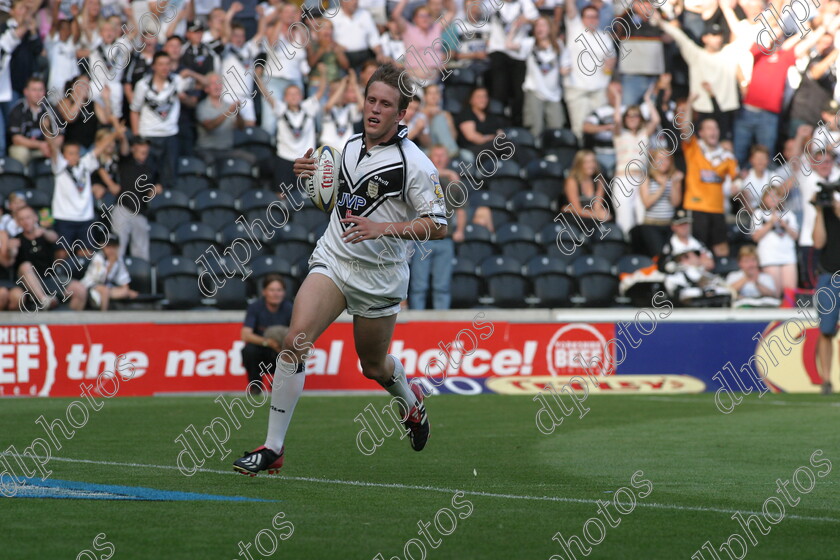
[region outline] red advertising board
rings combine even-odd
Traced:
[[[120,324],[10,326],[0,328],[0,395],[80,396],[82,385],[94,383],[99,375],[108,380],[116,368],[122,379],[117,393],[122,396],[138,396],[177,392],[210,392],[243,390],[247,382],[241,359],[240,323],[173,324],[127,323]],[[558,375],[564,376],[582,373],[582,366],[570,358],[579,351],[587,360],[600,355],[606,341],[613,337],[613,324],[539,324],[490,322],[477,317],[473,322],[414,322],[397,324],[390,351],[400,359],[409,377],[442,376],[445,367],[447,378],[474,378]],[[352,323],[335,323],[317,342],[307,363],[307,390],[376,390],[380,387],[362,376],[353,344]],[[116,391],[113,381],[105,386],[106,391]]]

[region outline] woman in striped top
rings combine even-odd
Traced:
[[[639,230],[642,242],[645,248],[645,253],[652,256],[659,254],[671,234],[670,224],[675,211],[681,205],[683,174],[675,168],[673,158],[668,151],[661,148],[656,148],[650,151],[650,165],[646,179],[640,187],[640,196],[645,209],[644,221]]]

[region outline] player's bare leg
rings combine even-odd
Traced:
[[[365,377],[375,380],[396,398],[403,418],[403,422],[409,430],[410,443],[413,449],[420,451],[425,445],[429,435],[429,424],[423,402],[423,393],[417,385],[409,385],[403,367],[395,356],[387,354],[392,338],[397,316],[396,314],[386,317],[376,318],[354,317],[354,337],[355,345]]]
[[[316,340],[346,307],[345,298],[332,279],[322,274],[312,273],[306,277],[295,299],[290,326],[277,359],[272,387],[267,436],[265,444],[234,462],[234,470],[253,476],[266,469],[270,475],[278,472],[283,463],[284,441],[295,407],[302,393],[305,381],[304,360]]]

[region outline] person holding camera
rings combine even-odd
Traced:
[[[819,321],[820,337],[817,344],[816,358],[818,370],[822,379],[821,393],[828,396],[832,391],[830,376],[833,349],[832,345],[834,336],[837,332],[840,309],[837,302],[840,297],[840,182],[820,183],[821,189],[817,194],[813,203],[816,208],[816,218],[813,234],[814,247],[821,250],[819,261],[819,274],[814,304],[817,310]],[[825,290],[832,294],[831,304],[827,310],[818,304],[820,295]]]

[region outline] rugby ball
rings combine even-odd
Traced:
[[[321,146],[311,156],[315,161],[316,168],[314,174],[308,178],[306,183],[308,196],[316,207],[324,212],[328,213],[332,211],[335,205],[338,194],[338,185],[339,167],[341,159],[341,153],[336,149],[330,146]]]

